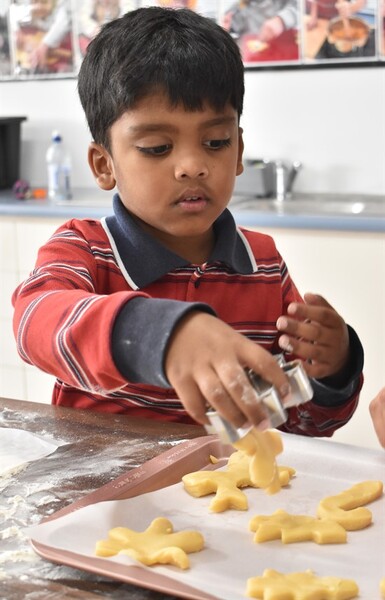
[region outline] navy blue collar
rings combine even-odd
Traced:
[[[175,269],[185,267],[191,264],[185,259],[169,250],[156,239],[142,229],[138,223],[134,220],[121,201],[119,195],[115,194],[113,200],[113,206],[114,214],[103,219],[102,224],[108,236],[118,263],[126,279],[134,289],[140,289],[145,287]],[[216,241],[212,254],[206,264],[222,263],[236,273],[245,274],[250,274],[258,270],[248,243],[243,234],[236,226],[234,219],[229,210],[225,210],[214,223],[214,229]]]

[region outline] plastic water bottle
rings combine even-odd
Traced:
[[[53,131],[51,142],[46,154],[46,158],[48,181],[48,195],[51,200],[56,201],[66,200],[72,198],[71,187],[71,164],[70,157],[63,144],[62,137],[58,131]]]

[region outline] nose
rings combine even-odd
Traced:
[[[208,174],[208,167],[204,156],[199,153],[193,154],[190,152],[184,157],[179,159],[175,166],[175,177],[177,180],[194,179],[205,179]]]

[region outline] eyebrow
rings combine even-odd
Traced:
[[[144,123],[146,124],[134,125],[128,127],[130,133],[149,133],[167,131],[177,131],[178,128],[170,123]],[[202,123],[200,128],[207,128],[220,125],[232,124],[236,122],[236,116],[222,116],[220,117],[216,117]]]

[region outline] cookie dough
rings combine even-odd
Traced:
[[[381,481],[364,481],[353,486],[337,495],[328,497],[320,501],[317,511],[318,517],[322,518],[333,519],[343,526],[347,530],[358,530],[367,527],[372,521],[372,512],[362,506],[373,501],[381,496],[383,492],[383,485]]]
[[[259,487],[252,482],[250,474],[250,467],[251,457],[244,452],[239,450],[231,454],[228,460],[228,469],[230,470],[234,469],[248,477],[249,483],[246,485],[253,487]],[[277,466],[280,487],[286,486],[294,476],[296,472],[294,468],[287,466]]]
[[[238,487],[244,487],[248,484],[243,477],[237,473],[232,471],[200,471],[188,474],[182,477],[182,481],[185,489],[189,494],[195,497],[200,497],[215,493],[215,496],[210,503],[209,510],[213,512],[222,512],[229,509],[244,510],[248,510],[248,503],[246,495]]]
[[[250,480],[250,456],[240,451],[233,453],[229,458],[226,471],[212,471],[206,470],[189,473],[182,477],[182,481],[185,489],[189,494],[195,497],[200,497],[215,493],[215,496],[210,503],[209,510],[213,512],[222,512],[229,509],[242,510],[248,510],[248,503],[246,495],[238,488],[249,487],[258,487]],[[294,474],[295,470],[289,467],[277,467],[277,475],[280,487],[287,485]]]
[[[250,457],[250,468],[249,466],[250,479],[254,486],[265,489],[267,493],[272,494],[277,493],[281,488],[276,460],[276,456],[283,451],[283,446],[281,437],[278,432],[273,430],[259,431],[254,428],[242,438],[232,444],[235,448],[242,451]]]
[[[255,516],[249,523],[249,529],[255,533],[254,541],[258,543],[279,539],[285,544],[306,541],[313,541],[318,544],[345,543],[347,539],[346,530],[338,523],[330,519],[319,519],[310,516],[296,515],[292,515],[283,510],[277,510],[271,515],[264,516],[260,515]]]
[[[383,597],[385,598],[385,578],[383,578],[380,582],[380,591]]]
[[[145,531],[141,532],[122,527],[116,527],[109,531],[107,540],[97,541],[95,552],[97,556],[108,557],[118,554],[125,554],[146,565],[165,564],[170,564],[186,570],[190,565],[187,553],[200,551],[204,546],[204,538],[198,531],[190,531],[174,532],[172,523],[166,518],[160,517],[155,519]]]
[[[247,583],[246,596],[263,600],[320,600],[347,600],[355,598],[359,592],[357,584],[352,580],[341,579],[337,577],[316,577],[311,570],[295,573],[283,574],[271,569],[266,569],[261,577],[253,577],[248,579]]]

